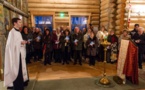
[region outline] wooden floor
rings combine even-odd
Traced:
[[[28,70],[30,79],[36,79],[40,81],[41,80],[48,80],[63,79],[78,78],[95,77],[99,76],[103,76],[103,69],[104,71],[103,66],[104,66],[103,62],[96,62],[96,65],[94,66],[90,66],[86,63],[82,63],[84,64],[82,66],[78,65],[73,65],[73,63],[71,63],[68,65],[63,65],[60,63],[52,63],[52,65],[50,65],[44,66],[42,62],[34,62],[30,64],[28,64]],[[107,76],[112,76],[116,75],[116,65],[117,67],[116,63],[112,64],[108,63],[106,65],[106,70]],[[145,70],[145,63],[143,63],[143,67]]]
[[[52,65],[50,65],[44,66],[42,62],[34,62],[30,64],[28,64],[28,68],[29,74],[30,79],[45,80],[61,79],[78,78],[95,77],[104,75],[103,74],[103,62],[96,62],[96,65],[94,66],[90,66],[86,63],[82,63],[84,64],[82,66],[78,65],[73,65],[73,63],[71,63],[68,65],[63,65],[60,63],[52,63]],[[108,76],[111,76],[116,75],[116,64],[106,64],[106,71]]]

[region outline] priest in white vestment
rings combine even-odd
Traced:
[[[4,68],[4,86],[8,88],[8,89],[19,90],[24,90],[25,83],[26,84],[29,82],[27,70],[25,58],[26,57],[26,53],[25,44],[28,42],[23,40],[20,32],[19,29],[21,26],[21,20],[18,18],[13,18],[12,21],[12,23],[14,26],[9,33],[7,40],[5,51],[5,55]]]

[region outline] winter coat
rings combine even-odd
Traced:
[[[87,40],[86,45],[87,46],[87,54],[88,56],[96,56],[96,53],[97,53],[97,48],[98,48],[98,45],[99,43],[98,43],[98,39],[95,37],[92,39],[90,38]],[[93,44],[92,43],[93,43]],[[91,45],[92,44],[92,45]]]
[[[76,50],[82,50],[82,45],[83,47],[82,43],[83,45],[83,35],[80,33],[76,34],[73,34],[72,39],[73,49]],[[75,45],[75,40],[77,40],[77,44],[79,45]]]
[[[34,49],[42,49],[42,35],[40,33],[36,33],[36,31],[33,35],[33,45]]]
[[[65,47],[69,48],[68,49],[68,52],[70,52],[71,48],[71,37],[69,36],[62,36],[61,41],[62,48],[61,46],[61,48],[63,52],[65,51]],[[68,42],[65,41],[68,39]]]
[[[43,49],[45,49],[45,52],[51,52],[52,50],[52,40],[51,35],[44,35],[43,38],[42,43],[43,41]]]
[[[56,50],[57,49],[61,49],[61,42],[60,41],[62,37],[62,36],[61,34],[58,40],[58,36],[54,33],[52,35],[52,41],[53,49]],[[59,41],[59,42],[58,43],[58,41]]]
[[[139,49],[139,53],[143,53],[141,54],[145,53],[145,34],[144,33],[141,35],[140,36],[137,32],[134,36],[134,40],[142,40],[138,43],[136,43]]]

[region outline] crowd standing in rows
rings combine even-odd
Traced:
[[[68,63],[73,60],[75,66],[77,63],[82,66],[82,60],[87,61],[85,60],[89,59],[89,65],[95,65],[95,61],[102,62],[104,59],[104,47],[100,44],[105,40],[106,40],[111,43],[111,45],[107,47],[107,63],[113,63],[117,61],[118,54],[120,47],[121,39],[130,39],[134,41],[137,45],[139,48],[139,68],[143,69],[142,68],[142,64],[143,56],[145,52],[145,49],[143,49],[145,45],[145,39],[144,28],[140,27],[139,28],[139,24],[135,24],[134,28],[135,27],[133,31],[129,32],[127,30],[123,30],[121,34],[122,35],[117,36],[116,37],[115,32],[116,31],[112,30],[108,32],[103,25],[100,30],[96,32],[95,33],[92,27],[88,28],[84,28],[81,31],[79,27],[75,27],[75,29],[74,30],[70,30],[68,26],[64,28],[65,27],[59,27],[50,31],[49,29],[45,28],[43,31],[39,28],[31,28],[31,29],[26,26],[23,27],[21,32],[22,34],[23,39],[27,41],[26,48],[26,63],[31,63],[30,59],[33,57],[35,62],[36,61],[41,61],[39,60],[44,59],[44,65],[48,65],[47,64],[51,65],[51,62],[66,64],[70,64]]]

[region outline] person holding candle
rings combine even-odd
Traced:
[[[96,36],[95,38],[95,34],[96,33],[92,32],[91,31],[90,36],[87,41],[86,44],[87,50],[87,54],[89,58],[89,63],[90,67],[92,64],[94,67],[95,63],[95,58],[98,46],[98,40]]]
[[[104,36],[108,36],[108,33],[104,26],[102,26],[100,31],[97,32],[96,36],[98,39],[99,44],[98,45],[99,49],[98,47],[99,60],[100,61],[104,61],[104,47],[99,43],[103,42],[106,37]]]

